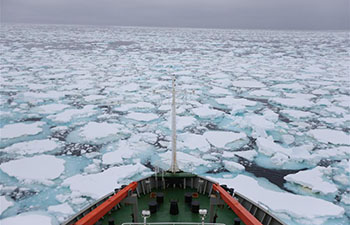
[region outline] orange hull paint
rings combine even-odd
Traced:
[[[96,208],[74,224],[77,225],[92,225],[94,224],[102,217],[107,213],[115,206],[125,198],[128,196],[129,189],[134,191],[137,187],[137,182],[133,182],[128,185],[128,186],[124,188],[108,199]]]
[[[213,184],[213,190],[218,191],[221,197],[225,202],[237,215],[246,225],[262,225],[260,221],[259,221],[246,209],[235,199],[225,190],[219,185],[217,184]]]

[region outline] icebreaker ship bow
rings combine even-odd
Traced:
[[[198,224],[209,225],[217,224],[220,225],[262,225],[283,225],[285,224],[264,208],[252,200],[235,191],[233,187],[229,187],[220,184],[207,178],[191,173],[184,172],[179,169],[176,158],[176,126],[175,76],[172,77],[172,119],[171,123],[172,133],[172,156],[170,170],[158,170],[152,175],[116,189],[109,194],[105,196],[83,209],[62,225],[90,225],[94,224],[103,225],[133,225],[141,224],[158,225],[162,224],[167,225],[181,225],[185,224],[194,225]]]

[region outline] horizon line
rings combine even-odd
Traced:
[[[128,25],[106,24],[94,24],[72,23],[60,23],[52,22],[54,23],[47,22],[49,23],[35,22],[21,22],[5,21],[7,22],[0,21],[0,27],[2,24],[6,24],[29,25],[47,25],[70,26],[99,26],[104,27],[102,26],[111,27],[126,27],[149,28],[172,29],[192,29],[215,30],[243,30],[276,31],[296,31],[305,32],[309,31],[320,32],[343,32],[350,31],[350,26],[349,28],[341,29],[315,29],[309,28],[305,29],[301,28],[245,28],[217,27],[206,27],[184,26],[173,26],[151,25]]]

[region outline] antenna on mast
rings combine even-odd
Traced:
[[[172,127],[171,125],[172,131],[172,160],[170,170],[173,173],[180,171],[177,164],[176,153],[176,104],[175,99],[176,95],[175,90],[175,83],[176,79],[174,74],[172,77]]]

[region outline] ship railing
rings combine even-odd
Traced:
[[[208,223],[196,222],[198,223],[190,222],[149,222],[145,223],[124,223],[121,225],[226,225],[223,223]]]

